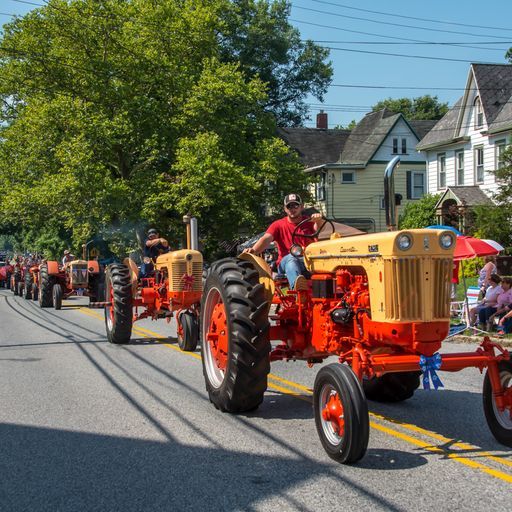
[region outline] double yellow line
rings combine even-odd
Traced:
[[[429,452],[440,454],[449,459],[487,474],[506,482],[512,483],[512,474],[502,472],[464,455],[462,451],[468,451],[475,456],[502,465],[512,468],[512,461],[504,458],[498,457],[469,444],[457,441],[415,425],[407,423],[378,414],[370,412],[370,425],[374,429],[399,439],[409,444]],[[272,389],[312,404],[312,390],[296,382],[285,379],[273,374],[268,374],[268,387]],[[404,430],[433,440],[460,450],[451,450],[426,442],[419,438],[383,424],[388,423]],[[161,337],[158,333],[135,325],[132,332],[146,338]],[[184,355],[201,360],[201,356],[196,353],[182,351],[177,346],[167,343],[161,344]],[[83,307],[80,312],[95,318],[103,319],[103,316],[92,310]]]

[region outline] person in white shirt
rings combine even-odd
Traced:
[[[477,305],[470,309],[469,313],[470,325],[473,326],[477,323],[477,316],[480,311],[488,307],[496,307],[499,294],[503,292],[501,285],[500,287],[501,279],[497,274],[492,274],[489,279],[490,284],[485,293],[484,299]]]

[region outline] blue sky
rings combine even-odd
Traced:
[[[459,1],[451,0],[393,0],[386,2],[375,0],[293,0],[290,20],[300,31],[303,38],[321,41],[323,45],[346,50],[330,50],[334,71],[332,84],[325,98],[325,106],[321,107],[316,99],[310,98],[312,119],[305,126],[313,126],[316,113],[322,108],[329,114],[329,127],[361,119],[374,103],[386,98],[415,97],[426,94],[437,95],[439,100],[452,105],[462,93],[467,77],[470,62],[506,63],[504,54],[512,45],[512,0],[497,0],[489,4],[474,0]],[[11,0],[0,0],[0,24],[10,20],[9,14],[23,14],[35,7]],[[464,47],[424,44],[424,42],[445,43],[463,43]],[[377,52],[416,56],[411,58],[360,52]],[[361,86],[384,86],[390,89],[379,89]],[[42,4],[42,0],[28,0]],[[427,19],[444,22],[425,21]],[[403,16],[422,19],[410,19]]]

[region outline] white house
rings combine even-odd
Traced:
[[[451,109],[416,146],[418,150],[425,153],[427,162],[427,185],[429,193],[443,193],[437,207],[439,222],[457,224],[463,230],[467,214],[473,206],[489,202],[498,185],[493,171],[502,166],[502,155],[507,145],[511,143],[512,127],[512,64],[471,64],[464,94]]]

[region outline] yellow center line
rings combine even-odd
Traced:
[[[494,469],[481,463],[445,449],[431,445],[421,440],[371,420],[369,425],[374,429],[382,432],[430,452],[446,455],[449,459],[478,470],[512,484],[512,475]],[[487,452],[477,451],[478,448],[462,442],[453,442],[454,440],[423,428],[375,413],[369,412],[370,417],[397,425],[403,428],[432,438],[447,443],[452,443],[452,446],[467,450],[472,450],[477,455],[507,466],[512,466],[512,461],[495,456]],[[269,373],[268,378],[272,381],[276,381],[306,393],[306,396],[272,382],[268,382],[268,387],[307,402],[311,403],[312,389],[295,382]],[[161,337],[161,335],[153,331],[138,326],[133,328],[134,332],[145,337]],[[201,360],[201,355],[191,352],[184,352],[177,346],[167,343],[160,343],[165,346],[180,353]],[[96,318],[103,319],[103,316],[84,308],[79,311]]]

